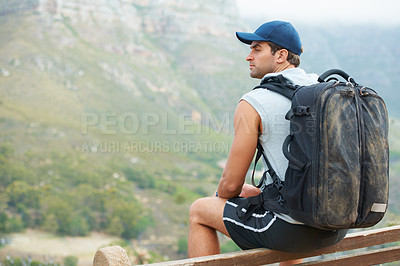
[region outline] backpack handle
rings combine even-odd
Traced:
[[[354,79],[350,77],[347,73],[342,70],[338,69],[331,69],[320,75],[320,76],[318,79],[319,82],[324,82],[326,79],[327,78],[332,75],[338,75],[345,79],[347,81],[353,83],[355,83]]]
[[[289,148],[290,143],[293,139],[293,135],[288,135],[285,140],[282,147],[282,152],[283,150],[284,156],[288,159],[289,163],[289,166],[292,168],[299,170],[303,169],[307,164],[308,163],[304,163],[296,158],[290,153]]]

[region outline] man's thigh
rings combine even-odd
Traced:
[[[191,219],[195,219],[197,223],[213,228],[226,235],[229,236],[224,224],[223,219],[224,208],[227,200],[222,198],[216,197],[207,197],[205,198],[201,198],[195,201],[190,208],[190,215]]]

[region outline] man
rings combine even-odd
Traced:
[[[290,108],[290,101],[280,94],[264,89],[256,89],[245,94],[238,103],[234,117],[234,124],[235,134],[226,166],[221,177],[215,197],[211,197],[199,199],[193,203],[190,209],[190,220],[188,244],[189,257],[194,257],[221,253],[216,230],[230,237],[240,248],[245,249],[264,247],[289,252],[298,252],[309,251],[335,244],[344,237],[345,232],[337,231],[326,231],[309,227],[284,214],[276,213],[265,210],[259,210],[247,219],[243,220],[237,216],[236,208],[244,198],[257,195],[262,192],[258,188],[245,184],[245,177],[255,153],[257,142],[260,142],[273,168],[283,181],[288,163],[282,152],[282,145],[285,138],[289,133],[289,122],[284,119],[286,113]],[[281,21],[272,21],[262,25],[253,33],[236,32],[236,36],[242,42],[250,45],[251,52],[246,59],[249,63],[251,78],[265,79],[280,75],[289,83],[293,85],[309,85],[317,83],[318,76],[314,74],[306,74],[303,69],[298,68],[302,51],[301,41],[297,32],[290,23]],[[266,184],[272,183],[271,177],[267,177]]]

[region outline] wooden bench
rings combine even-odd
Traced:
[[[174,266],[181,265],[213,265],[217,266],[230,265],[262,265],[302,258],[312,258],[310,260],[297,265],[371,265],[396,261],[400,261],[400,243],[394,243],[400,240],[400,225],[395,226],[378,229],[357,232],[348,234],[341,242],[333,246],[312,252],[299,254],[293,254],[270,250],[264,248],[251,250],[234,252],[216,255],[151,264],[152,265],[170,265]],[[94,260],[94,266],[105,266],[128,265],[131,263],[121,264],[121,256],[115,256],[115,252],[111,251],[117,247],[107,247],[97,251]],[[313,258],[318,256],[337,253],[345,251],[349,254],[344,255],[330,256],[330,258]],[[387,247],[382,247],[383,244],[388,244],[393,243]],[[128,257],[124,253],[122,256]]]

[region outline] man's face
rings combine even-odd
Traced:
[[[255,78],[262,79],[266,74],[275,72],[276,66],[275,56],[272,54],[271,49],[267,42],[259,41],[253,41],[250,46],[251,51],[246,58],[249,63],[250,69],[250,77]]]

